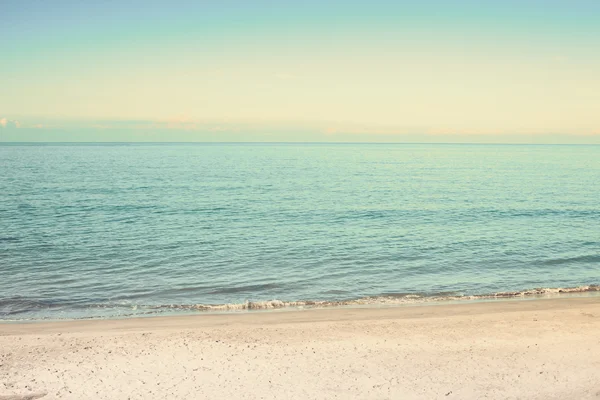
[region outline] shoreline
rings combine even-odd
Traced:
[[[87,331],[101,328],[103,324],[111,329],[144,329],[168,326],[212,327],[217,325],[238,324],[258,325],[263,324],[289,324],[307,322],[340,321],[356,320],[429,318],[513,312],[525,312],[562,309],[577,305],[600,305],[600,292],[587,292],[548,297],[507,298],[428,302],[385,305],[342,306],[304,308],[291,308],[239,311],[186,313],[182,314],[148,315],[118,318],[100,318],[18,321],[0,321],[0,337],[13,334],[48,333],[63,331],[74,332],[73,328]]]
[[[272,399],[285,398],[322,399],[336,398],[471,399],[483,398],[502,399],[596,399],[600,392],[597,376],[600,364],[594,354],[600,354],[600,296],[587,296],[520,301],[477,302],[409,307],[312,309],[295,312],[204,314],[104,320],[87,320],[9,324],[0,324],[0,399],[105,399],[218,398]]]
[[[0,326],[4,324],[32,324],[46,322],[58,322],[98,320],[114,320],[163,317],[177,317],[199,315],[222,315],[273,312],[295,312],[311,310],[347,308],[352,309],[358,309],[406,307],[436,305],[466,304],[484,302],[523,301],[558,299],[577,297],[600,297],[600,285],[592,284],[573,287],[540,288],[489,294],[467,295],[419,295],[415,294],[366,297],[355,299],[332,301],[283,301],[279,300],[259,301],[247,301],[243,303],[212,304],[175,304],[159,306],[134,306],[136,311],[139,307],[146,308],[150,311],[136,313],[101,316],[93,316],[77,318],[0,319]]]

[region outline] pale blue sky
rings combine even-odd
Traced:
[[[571,0],[473,1],[278,1],[104,1],[100,2],[8,0],[0,3],[0,58],[0,140],[113,140],[366,141],[600,142],[600,1]]]

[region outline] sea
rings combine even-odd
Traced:
[[[4,144],[0,144],[0,321],[128,317],[182,313],[239,312],[343,306],[381,306],[484,299],[519,298],[598,292],[600,281],[600,145],[383,144],[208,143],[106,143]]]

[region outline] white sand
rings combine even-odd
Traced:
[[[600,399],[600,297],[589,297],[389,308],[385,309],[336,309],[227,315],[202,315],[102,321],[84,321],[26,324],[0,324],[0,399],[264,399]]]

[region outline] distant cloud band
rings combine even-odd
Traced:
[[[10,120],[5,117],[0,119],[0,127],[3,128],[20,128],[21,126],[20,122],[16,120]]]

